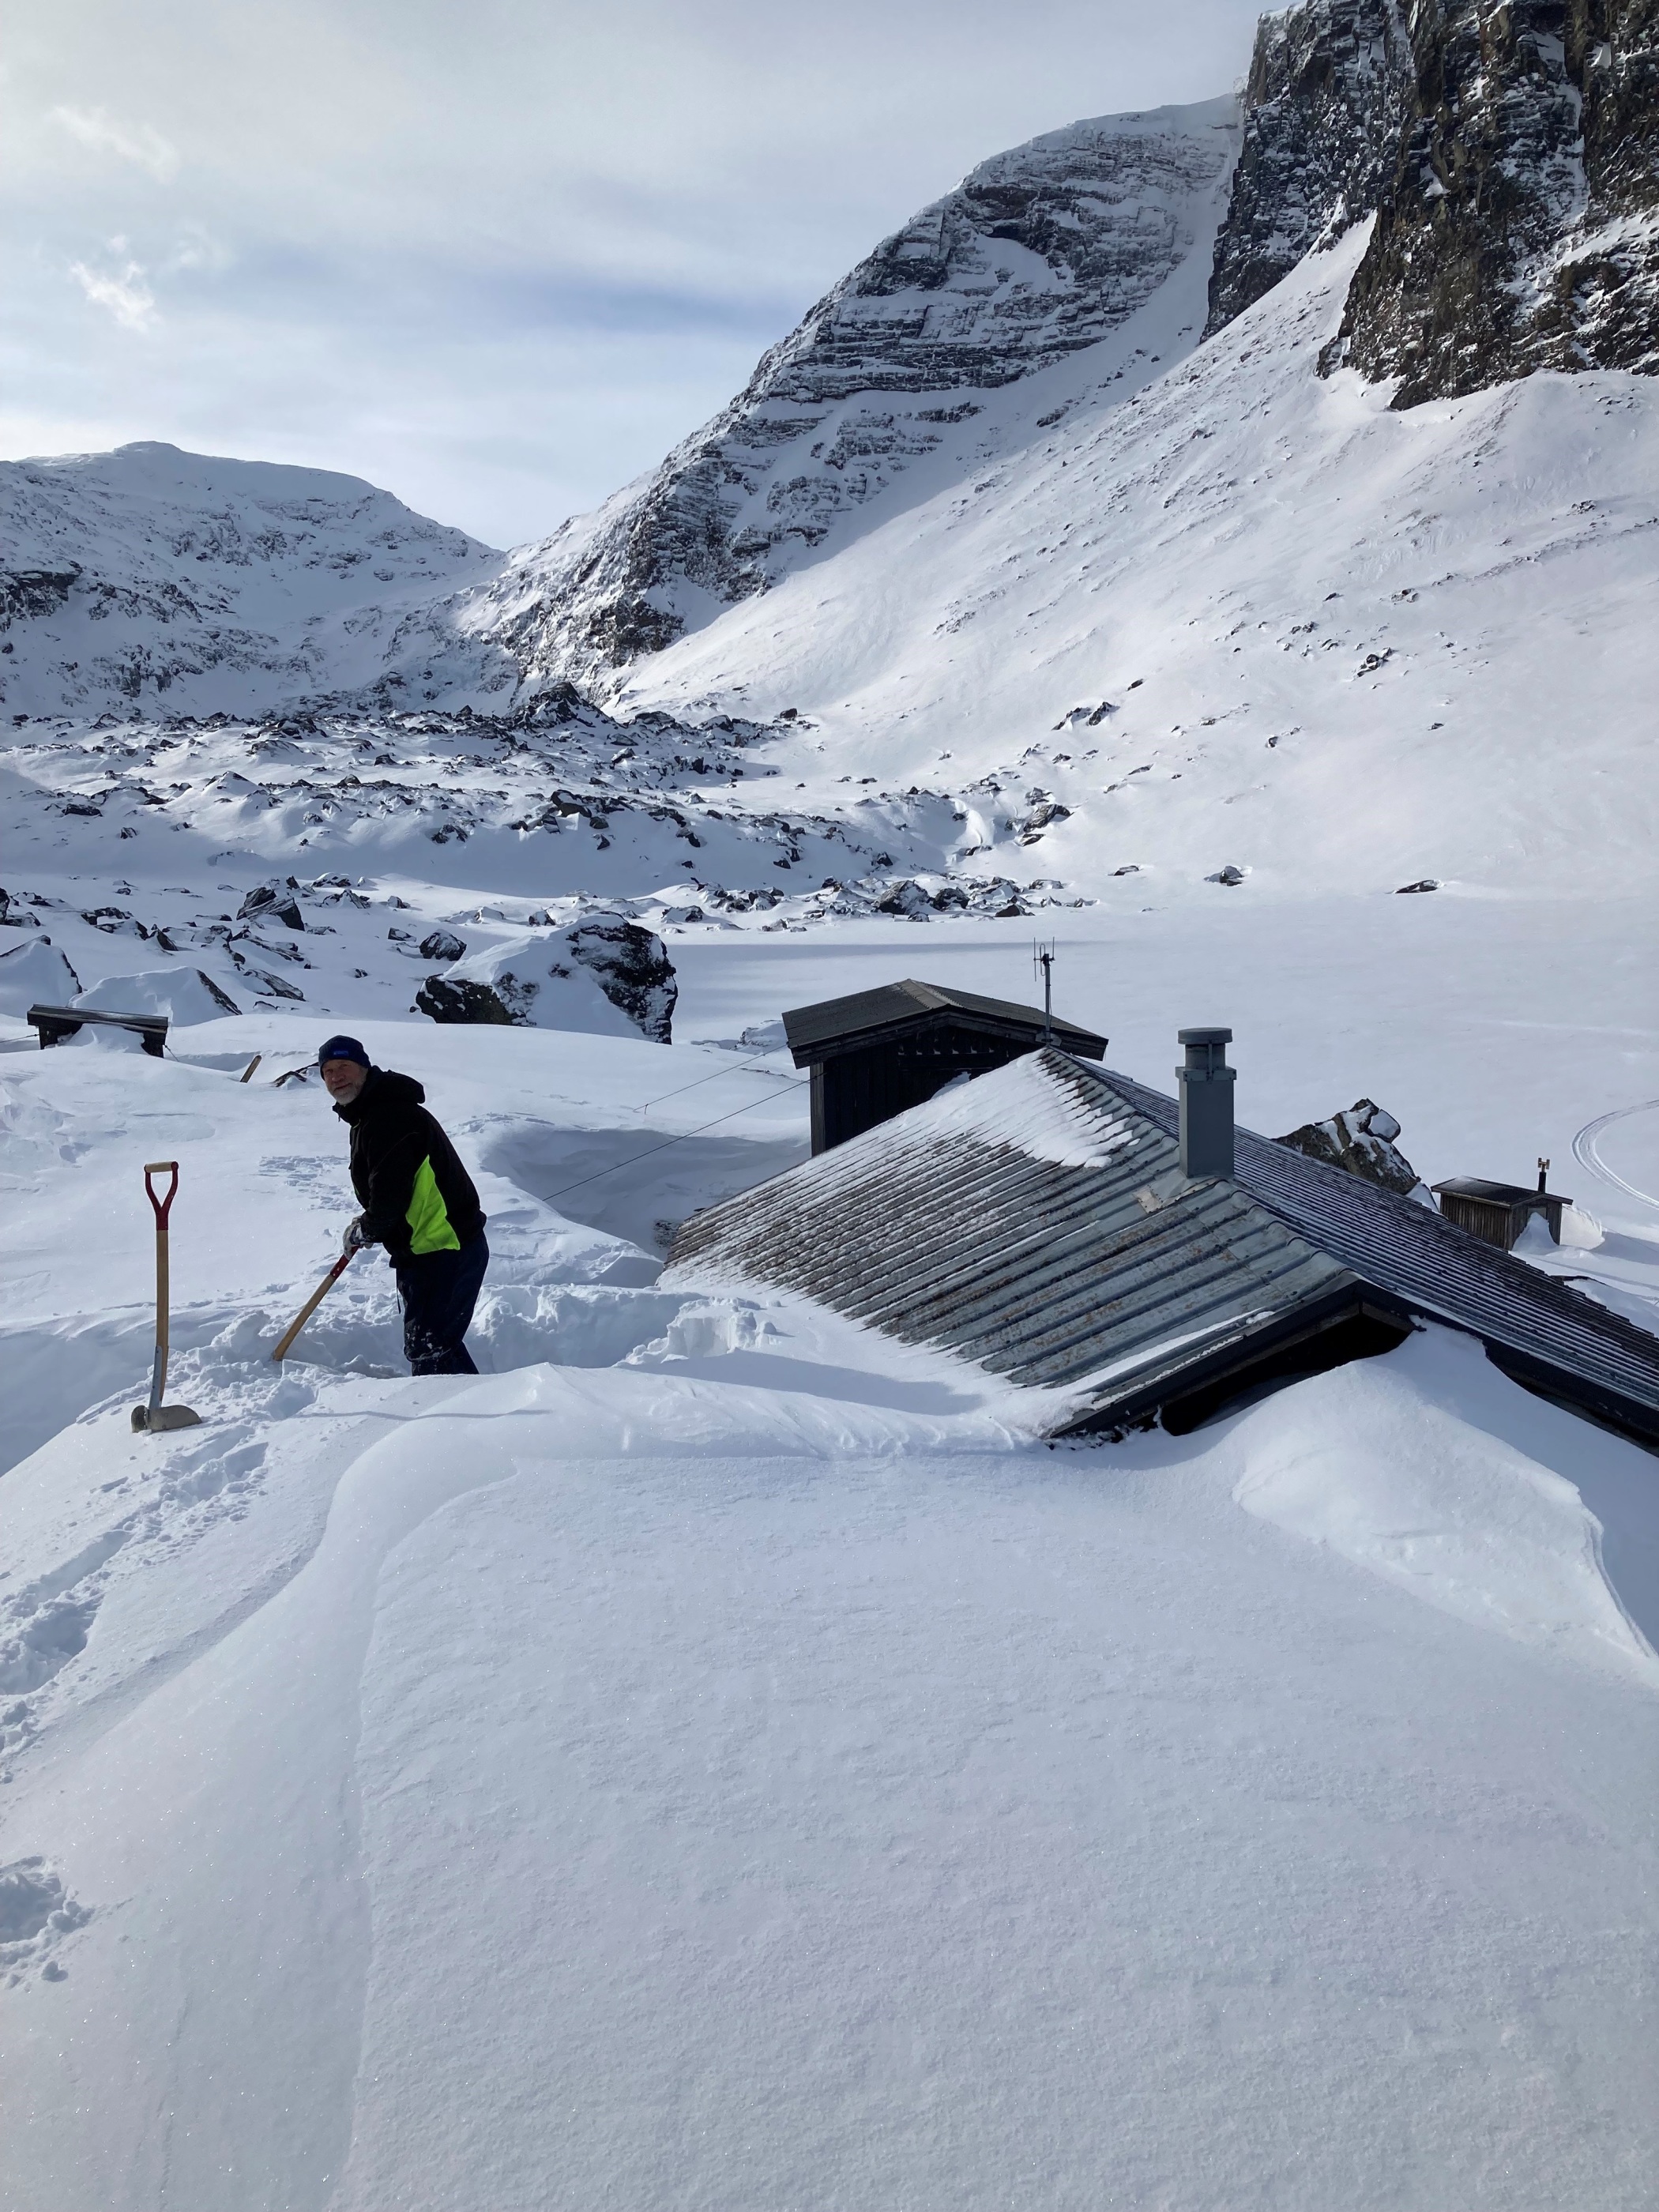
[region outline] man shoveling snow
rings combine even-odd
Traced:
[[[414,1375],[477,1373],[465,1340],[489,1256],[477,1194],[444,1130],[424,1106],[424,1087],[407,1075],[375,1067],[357,1039],[337,1034],[320,1047],[319,1067],[337,1114],[350,1129],[349,1173],[362,1210],[347,1230],[343,1246],[348,1254],[371,1243],[383,1245],[395,1271],[404,1315],[404,1350]]]

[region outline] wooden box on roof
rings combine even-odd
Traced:
[[[1562,1209],[1572,1201],[1557,1194],[1472,1177],[1455,1177],[1432,1186],[1443,1217],[1465,1231],[1505,1251],[1511,1250],[1534,1214],[1543,1214],[1552,1239],[1559,1243]]]
[[[1060,1050],[1094,1060],[1103,1059],[1107,1039],[1058,1017],[1047,1023],[1041,1009],[908,980],[784,1012],[785,1033],[797,1066],[811,1069],[811,1151],[816,1156],[927,1100],[958,1075],[981,1075],[1043,1046],[1046,1030]]]

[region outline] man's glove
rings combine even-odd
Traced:
[[[363,1218],[360,1213],[348,1226],[343,1235],[342,1246],[343,1255],[349,1257],[374,1242],[367,1232]]]

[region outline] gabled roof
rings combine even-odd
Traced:
[[[784,1012],[786,1036],[798,1065],[805,1065],[838,1046],[876,1042],[880,1035],[941,1017],[961,1015],[975,1024],[1016,1031],[1036,1041],[1042,1037],[1045,1018],[1040,1009],[912,980],[908,980]],[[1106,1040],[1085,1028],[1056,1017],[1052,1021],[1053,1033],[1073,1050],[1097,1058],[1104,1053]]]
[[[1283,1341],[1360,1308],[1441,1320],[1479,1334],[1505,1365],[1628,1427],[1659,1437],[1659,1341],[1573,1290],[1460,1230],[1426,1206],[1239,1128],[1234,1178],[1188,1180],[1180,1174],[1176,1101],[1051,1048],[1035,1053],[893,1119],[685,1223],[671,1254],[674,1268],[793,1289],[912,1342],[943,1345],[1022,1383],[1066,1389],[1077,1409],[1067,1421],[1133,1417],[1239,1358],[1242,1348]]]

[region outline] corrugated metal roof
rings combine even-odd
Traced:
[[[1528,1360],[1583,1376],[1659,1417],[1659,1347],[1631,1324],[1403,1198],[1241,1128],[1235,1179],[1185,1180],[1179,1170],[1176,1101],[1050,1048],[1025,1056],[691,1218],[676,1237],[670,1264],[687,1274],[769,1283],[800,1292],[912,1342],[943,1345],[1024,1384],[1066,1388],[1095,1412],[1156,1401],[1158,1389],[1229,1350],[1355,1304],[1370,1288],[1397,1307],[1471,1329]]]
[[[775,1284],[800,1291],[911,1341],[944,1344],[1024,1384],[1077,1387],[1096,1375],[1144,1386],[1188,1365],[1195,1343],[1211,1352],[1354,1285],[1347,1273],[1226,1182],[1183,1180],[1172,1139],[1101,1085],[1079,1086],[1079,1064],[1056,1050],[1030,1055],[894,1120],[686,1223],[673,1245],[674,1268]]]
[[[1480,1334],[1488,1344],[1597,1385],[1659,1416],[1659,1339],[1571,1287],[1456,1226],[1431,1208],[1239,1127],[1236,1141],[1236,1183],[1366,1283],[1423,1317],[1440,1319]],[[1176,1103],[1121,1077],[1074,1065],[1077,1081],[1098,1085],[1173,1135],[1178,1127]]]
[[[785,1012],[783,1018],[787,1039],[799,1064],[823,1046],[941,1013],[957,1012],[988,1022],[1041,1034],[1045,1020],[1042,1010],[912,980],[906,981]],[[1075,1049],[1099,1058],[1107,1041],[1085,1028],[1056,1017],[1052,1021],[1053,1032]]]

